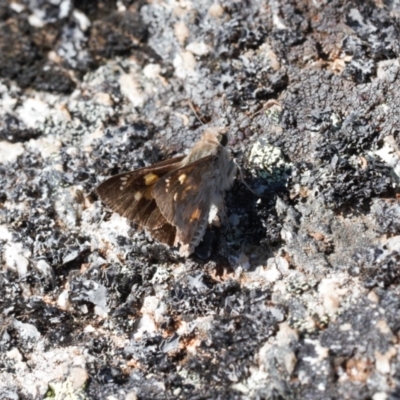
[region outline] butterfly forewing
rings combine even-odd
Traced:
[[[180,167],[183,157],[177,157],[151,166],[114,176],[108,179],[99,185],[96,190],[102,201],[108,205],[112,210],[142,226],[152,229],[157,229],[167,222],[165,218],[157,221],[156,217],[160,215],[157,205],[152,194],[152,190],[155,184],[164,176],[170,172]],[[148,221],[151,220],[153,225],[149,226]]]

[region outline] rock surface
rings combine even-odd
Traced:
[[[398,338],[400,331],[400,207],[398,199],[400,170],[399,5],[395,2],[246,0],[73,2],[69,0],[0,0],[0,399],[72,398],[81,399],[398,399],[400,391],[400,359]],[[159,244],[127,220],[105,209],[93,191],[108,176],[141,167],[186,151],[200,136],[204,125],[229,128],[230,147],[253,194],[238,180],[225,199],[229,226],[210,226],[202,247],[188,259],[179,258],[177,251]]]

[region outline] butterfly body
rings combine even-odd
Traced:
[[[148,231],[157,240],[170,246],[180,244],[180,255],[185,256],[190,255],[203,238],[210,216],[210,210],[214,208],[219,210],[223,209],[225,192],[231,187],[236,174],[236,166],[226,146],[227,142],[227,136],[218,129],[205,131],[199,142],[195,144],[187,156],[183,157],[176,157],[144,168],[114,176],[100,184],[96,191],[100,197],[112,210],[133,221]]]

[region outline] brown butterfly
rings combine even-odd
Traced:
[[[219,128],[206,131],[187,156],[180,156],[163,161],[147,167],[113,176],[99,185],[96,190],[102,200],[115,212],[133,221],[146,230],[157,240],[170,246],[180,245],[180,255],[185,257],[191,254],[202,239],[213,210],[224,210],[224,194],[231,186],[235,177],[237,168],[227,147],[228,138],[226,133]]]

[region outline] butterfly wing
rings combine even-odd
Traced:
[[[96,191],[103,202],[111,209],[121,215],[148,229],[157,240],[171,245],[174,241],[171,236],[175,236],[175,228],[170,225],[159,210],[156,202],[153,197],[152,192],[154,186],[162,177],[181,166],[181,162],[184,157],[180,156],[155,164],[151,166],[113,176],[100,184],[97,188]]]
[[[156,182],[152,190],[152,194],[161,212],[167,221],[177,229],[175,243],[181,243],[180,253],[185,256],[191,254],[196,246],[199,244],[203,237],[207,226],[211,205],[219,202],[218,197],[222,197],[216,186],[216,168],[215,163],[216,159],[215,155],[210,155],[170,172]]]
[[[148,230],[152,237],[160,242],[164,243],[170,246],[174,246],[176,235],[176,227],[170,224],[161,213],[158,206],[152,213],[148,222]]]

